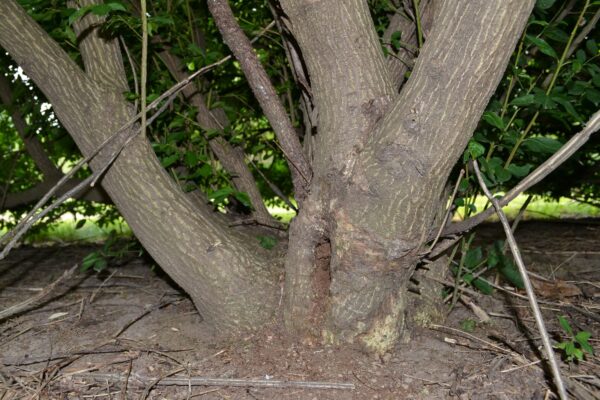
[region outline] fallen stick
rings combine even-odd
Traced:
[[[52,292],[57,285],[68,278],[74,273],[78,266],[78,263],[69,269],[65,271],[62,276],[47,286],[40,292],[34,296],[24,301],[14,305],[0,312],[0,321],[1,321],[25,310],[37,302],[45,297],[51,292]]]
[[[476,160],[472,164],[481,188],[492,204],[503,226],[511,252],[517,265],[536,321],[548,359],[558,394],[561,400],[567,400],[568,397],[558,364],[554,356],[553,348],[547,331],[545,325],[533,288],[509,223],[507,218],[502,209],[502,207],[486,186]]]
[[[167,377],[155,383],[154,382],[155,378],[147,377],[132,373],[128,376],[130,384],[137,381],[137,384],[145,386],[151,383],[160,386],[217,386],[242,387],[277,388],[295,388],[318,389],[355,389],[354,383],[333,382],[311,381],[297,381],[275,380],[223,378],[193,377],[178,377],[180,376]],[[104,382],[108,381],[115,382],[126,382],[126,377],[121,374],[99,373],[84,373],[73,375],[73,377],[98,380]]]

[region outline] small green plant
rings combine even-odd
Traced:
[[[462,320],[460,324],[461,329],[466,332],[473,332],[475,329],[477,325],[477,322],[474,320],[469,318],[465,318],[467,319]]]
[[[275,237],[269,236],[258,236],[258,238],[260,242],[261,247],[262,247],[268,250],[272,249],[277,243],[277,239]]]
[[[81,271],[83,272],[89,270],[90,268],[97,272],[104,270],[108,266],[108,262],[123,259],[129,252],[136,251],[135,248],[139,244],[134,241],[129,241],[124,244],[118,241],[119,237],[116,235],[115,231],[111,231],[109,237],[104,244],[101,250],[95,251],[90,253],[82,260]],[[140,247],[139,252],[141,256],[142,251]]]
[[[574,360],[580,361],[584,359],[585,353],[592,355],[593,353],[593,347],[588,343],[591,336],[591,333],[587,331],[579,331],[576,335],[574,332],[567,319],[563,316],[559,316],[558,319],[561,326],[568,336],[568,340],[563,341],[556,344],[555,348],[562,350],[567,361],[571,362]]]

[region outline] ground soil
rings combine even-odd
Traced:
[[[550,399],[552,386],[544,363],[540,362],[539,335],[526,302],[510,292],[497,291],[491,296],[466,294],[475,306],[469,307],[459,300],[443,325],[415,328],[393,353],[381,357],[367,356],[356,349],[296,344],[275,329],[269,328],[234,342],[207,326],[186,296],[148,260],[141,257],[127,258],[99,273],[76,271],[51,289],[47,286],[99,246],[70,245],[46,247],[20,247],[0,263],[0,312],[48,290],[48,294],[19,313],[0,322],[0,399],[38,398],[43,399],[189,399]],[[600,334],[600,220],[575,220],[552,222],[523,221],[516,232],[528,268],[552,281],[539,280],[537,286],[549,332],[555,340],[564,340],[565,335],[557,323],[557,315],[565,315],[575,330],[592,332],[590,343],[598,349]],[[600,398],[600,359],[590,355],[580,363],[561,362],[562,372],[574,397],[585,399]],[[503,236],[496,224],[482,226],[475,240],[484,245]],[[316,386],[344,384],[353,388],[303,387],[310,384]],[[490,322],[480,322],[481,310],[490,317]]]

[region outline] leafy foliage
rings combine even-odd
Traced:
[[[563,316],[559,316],[558,319],[560,324],[564,331],[568,336],[567,340],[557,343],[555,347],[563,351],[566,360],[570,362],[575,361],[581,361],[585,358],[585,354],[592,355],[594,354],[593,348],[588,341],[591,337],[591,333],[587,331],[580,331],[575,334],[568,320]]]
[[[593,35],[577,38],[598,7],[597,3],[577,2],[571,12],[563,13],[566,3],[549,0],[539,0],[504,77],[456,168],[460,169],[471,159],[479,160],[487,183],[493,190],[501,191],[511,187],[554,152],[579,129],[600,103],[600,73],[598,44]],[[287,197],[292,195],[289,171],[269,125],[247,85],[238,62],[225,63],[204,75],[196,87],[206,98],[208,107],[223,114],[228,122],[220,131],[202,129],[196,122],[196,109],[183,99],[177,101],[148,128],[148,136],[163,166],[186,192],[201,190],[218,209],[249,208],[248,196],[235,190],[232,179],[212,154],[207,141],[218,136],[232,144],[243,148],[266,203],[277,203],[276,198],[263,176],[282,190]],[[11,110],[17,109],[27,122],[28,132],[39,139],[54,164],[65,171],[82,157],[39,90],[20,74],[18,68],[6,54],[0,54],[0,68],[11,81],[15,99],[14,104],[0,106],[0,186],[11,193],[24,191],[42,180],[43,176],[28,156],[11,120]],[[159,56],[159,51],[168,51],[179,58],[191,73],[230,54],[203,2],[193,4],[185,0],[159,0],[150,3],[148,22],[151,36],[148,84],[148,101],[152,100],[175,83]],[[82,64],[73,27],[75,22],[89,14],[106,17],[101,33],[108,37],[120,37],[132,59],[126,63],[131,91],[123,94],[133,105],[138,99],[134,77],[137,73],[141,50],[141,22],[133,1],[107,0],[104,4],[85,7],[78,10],[69,9],[59,0],[18,0],[30,14],[78,63]],[[597,202],[600,165],[600,140],[594,137],[587,146],[549,178],[535,187],[533,192],[552,197],[567,196],[593,203]],[[303,132],[298,88],[294,85],[280,36],[275,31],[269,31],[253,44],[282,98],[294,124]],[[273,20],[267,3],[249,0],[229,1],[243,29],[250,38]],[[38,225],[38,231],[69,209],[86,216],[98,214],[107,222],[119,215],[112,206],[73,202],[54,211]],[[467,172],[454,203],[463,216],[468,216],[477,211],[473,201],[479,190],[473,176]],[[398,10],[390,0],[369,0],[377,32],[381,35],[387,27],[390,15]],[[13,215],[0,220],[1,227],[10,227],[31,205],[24,205],[9,211]],[[405,46],[399,33],[391,35],[391,48],[396,49]],[[90,173],[85,170],[77,175],[81,178]]]

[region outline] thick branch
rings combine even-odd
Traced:
[[[397,10],[390,18],[389,24],[382,37],[384,43],[390,54],[387,60],[387,64],[394,87],[398,89],[404,81],[404,77],[410,66],[412,66],[418,53],[418,44],[417,31],[415,21],[399,10]],[[421,24],[425,33],[426,38],[433,23],[434,11],[434,0],[420,0],[420,12]],[[396,32],[400,32],[401,47],[397,52],[391,43],[392,35]]]
[[[283,106],[265,70],[253,49],[251,43],[237,23],[227,0],[208,0],[209,9],[226,43],[240,63],[242,69],[255,96],[274,130],[282,150],[288,161],[293,178],[296,195],[299,199],[303,199],[306,195],[312,175],[311,167],[305,157],[299,139]]]
[[[436,204],[449,172],[464,149],[504,71],[510,56],[534,4],[533,0],[513,0],[500,2],[483,0],[443,1],[436,17],[436,21],[421,52],[411,76],[394,105],[362,153],[354,171],[356,187],[350,196],[360,202],[352,210],[352,219],[361,226],[396,242],[396,251],[400,254],[416,247],[425,239],[425,232],[432,222],[435,207],[423,206]]]
[[[4,205],[4,209],[10,209],[35,202],[39,200],[57,183],[58,179],[46,179],[30,189],[20,192],[8,193]],[[86,190],[79,194],[76,198],[80,200],[91,201],[108,204],[112,204],[105,191],[98,187],[93,187]],[[82,182],[80,179],[72,178],[62,185],[55,195],[60,196],[77,186]]]
[[[117,38],[100,37],[100,27],[104,21],[105,17],[98,16],[92,13],[88,13],[73,24],[78,38],[79,49],[81,53],[87,75],[97,82],[110,87],[115,88],[120,91],[124,91],[128,90],[127,79],[121,54]],[[103,0],[78,0],[77,2],[70,0],[67,6],[74,8],[83,7],[96,4],[100,4],[104,2]]]
[[[371,133],[374,126],[383,115],[395,92],[389,77],[380,43],[371,18],[366,0],[320,1],[298,0],[281,0],[281,5],[285,13],[284,22],[297,41],[309,73],[312,98],[318,112],[317,134],[315,138],[313,168],[316,175],[325,175],[334,171],[347,171],[357,149]]]

